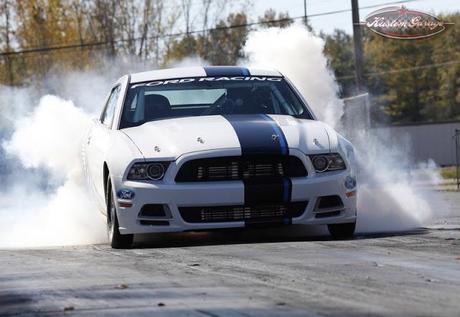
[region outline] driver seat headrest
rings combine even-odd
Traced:
[[[150,121],[161,118],[169,117],[171,113],[171,108],[169,100],[165,96],[153,94],[151,95],[145,95],[144,100],[144,121]]]

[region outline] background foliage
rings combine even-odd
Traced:
[[[150,67],[165,67],[189,56],[196,56],[213,65],[234,65],[243,57],[242,50],[249,32],[255,28],[274,27],[287,27],[295,22],[288,14],[269,9],[261,16],[251,21],[247,13],[251,1],[238,1],[206,0],[195,2],[188,0],[165,1],[159,0],[1,0],[0,5],[0,79],[0,84],[15,86],[34,84],[47,84],[44,80],[50,72],[54,73],[75,70],[97,69],[106,60],[128,57],[142,62]],[[364,29],[365,76],[367,88],[371,96],[372,114],[376,123],[395,123],[460,120],[460,13],[441,16],[443,20],[455,23],[446,32],[429,39],[413,41],[389,40]],[[325,53],[329,59],[331,68],[341,87],[341,98],[356,94],[354,83],[354,68],[352,36],[340,29],[331,34],[317,34],[325,40]]]

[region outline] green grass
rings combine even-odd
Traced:
[[[446,166],[448,167],[444,167],[440,168],[440,171],[441,175],[444,179],[451,178],[456,178],[456,166]]]

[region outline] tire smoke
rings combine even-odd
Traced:
[[[245,47],[245,53],[251,66],[269,67],[277,69],[290,78],[303,95],[317,116],[346,136],[350,136],[355,146],[360,167],[358,183],[358,215],[357,231],[362,232],[382,232],[408,230],[419,228],[425,225],[433,218],[435,197],[429,190],[418,189],[416,184],[422,181],[433,185],[439,182],[440,178],[436,172],[434,163],[428,163],[422,166],[413,164],[408,153],[409,144],[403,140],[395,140],[383,132],[372,129],[365,131],[343,126],[340,121],[344,108],[342,101],[337,98],[339,88],[331,71],[327,65],[327,60],[323,53],[324,41],[300,26],[294,26],[284,29],[273,28],[251,33]],[[436,206],[443,205],[438,200]]]
[[[251,33],[244,48],[245,54],[249,59],[242,64],[248,64],[255,67],[274,68],[280,71],[292,81],[306,99],[308,103],[320,120],[328,123],[333,126],[337,124],[343,112],[343,102],[337,98],[339,88],[332,73],[327,66],[328,61],[323,53],[324,41],[320,38],[315,36],[304,28],[299,26],[293,26],[285,29],[271,28]]]
[[[73,103],[51,95],[46,95],[41,98],[36,108],[24,117],[20,116],[14,123],[13,132],[8,140],[3,142],[2,146],[8,158],[23,166],[16,171],[11,170],[2,206],[0,210],[0,247],[26,247],[98,243],[105,242],[104,219],[97,211],[86,191],[80,163],[81,139],[87,130],[90,120],[88,114],[76,107]],[[45,182],[37,181],[43,177]]]
[[[91,119],[99,114],[107,94],[115,80],[125,73],[141,71],[152,67],[135,58],[127,58],[121,57],[116,59],[102,59],[98,70],[87,71],[59,72],[53,69],[41,83],[19,88],[4,86],[0,86],[0,183],[4,187],[2,205],[0,209],[0,248],[17,248],[106,243],[105,217],[98,211],[87,189],[80,162],[81,140],[86,133]]]

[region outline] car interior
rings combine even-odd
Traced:
[[[187,88],[182,86],[180,90],[175,87],[162,89],[145,87],[140,88],[128,95],[122,119],[121,128],[136,126],[147,122],[169,118],[213,115],[268,114],[303,115],[303,108],[293,96],[285,91],[280,91],[276,86],[269,84],[247,85],[229,85],[224,88],[220,86],[215,89],[201,88]]]

